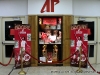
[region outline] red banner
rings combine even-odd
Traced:
[[[45,24],[50,25],[48,24],[53,25],[57,25],[57,19],[55,18],[43,18],[43,24]]]
[[[26,51],[31,54],[31,33],[30,26],[28,25],[20,25],[16,26],[17,28],[15,30],[15,36],[14,34],[15,38],[15,49],[14,47],[15,53],[15,66],[16,68],[20,68],[21,66],[21,50],[22,48],[23,55],[22,60],[23,58],[23,66],[26,67],[31,65],[31,57],[27,54],[24,52]]]
[[[15,33],[14,34],[15,30],[16,29],[10,29],[10,35],[14,35]]]
[[[87,30],[86,25],[72,25],[71,28],[71,53],[72,55],[75,51],[79,51],[71,57],[71,65],[74,66],[79,66],[80,52],[79,53],[80,49],[80,46],[82,48],[81,61],[82,62],[81,66],[83,67],[87,67],[87,62],[85,57],[83,53],[83,50],[88,57],[88,28]]]

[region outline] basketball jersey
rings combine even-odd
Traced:
[[[77,45],[79,48],[82,44],[82,41],[80,40],[77,41]]]
[[[24,47],[25,48],[26,41],[23,41],[22,39],[21,43],[21,47]]]

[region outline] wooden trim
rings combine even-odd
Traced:
[[[70,56],[70,25],[73,24],[73,18],[75,17],[72,16],[67,15],[63,16],[63,59],[65,59]],[[63,63],[64,66],[70,65],[70,59],[65,61]]]
[[[63,58],[61,59],[64,59],[70,56],[70,25],[73,24],[74,19],[73,21],[74,17],[73,15],[57,15],[59,16],[63,16]],[[31,40],[32,38],[32,56],[36,57],[37,59],[38,57],[38,36],[37,38],[38,34],[38,27],[37,20],[38,22],[37,17],[37,15],[33,15],[29,15],[28,18],[28,22],[31,26],[31,31],[32,35]],[[33,60],[32,58],[32,62],[31,62],[33,66],[37,66],[38,65],[38,61],[37,60]],[[70,64],[70,59],[68,60],[63,62],[63,66],[71,65]],[[46,15],[49,16],[58,16],[56,15]],[[38,15],[39,16],[47,16],[45,15]]]
[[[38,50],[37,44],[38,40],[37,39],[37,34],[38,36],[37,31],[38,27],[37,22],[37,16],[35,15],[31,16],[28,16],[28,24],[32,25],[31,26],[31,35],[32,33],[31,37],[31,41],[32,39],[31,44],[31,48],[32,48],[31,52],[32,56],[35,56],[33,57],[38,58],[38,52],[37,48]],[[37,60],[32,59],[31,61],[32,65],[35,65],[36,66],[38,62]]]

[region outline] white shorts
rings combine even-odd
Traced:
[[[77,45],[76,50],[80,50],[80,47],[78,46]]]

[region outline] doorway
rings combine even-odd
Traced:
[[[96,61],[97,57],[97,36],[96,38],[97,34],[96,35],[97,31],[96,28],[97,30],[97,18],[93,17],[95,18],[89,17],[91,18],[86,18],[83,20],[79,20],[79,17],[75,17],[74,22],[74,23],[81,24],[88,24],[88,28],[90,28],[90,35],[88,37],[88,51],[89,55],[88,53],[89,57],[89,62],[90,60],[91,64],[93,64],[97,63],[97,59]]]
[[[21,20],[13,20],[13,18],[2,18],[2,51],[3,49],[2,54],[2,62],[5,64],[9,62],[7,61],[9,61],[12,54],[15,42],[14,39],[14,35],[10,35],[10,29],[14,29],[15,24],[20,24],[24,23],[24,19],[26,18],[23,17],[21,18],[19,19]],[[14,54],[12,60],[10,64],[14,64],[15,63],[14,58]]]

